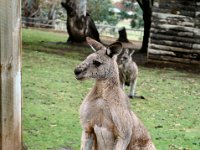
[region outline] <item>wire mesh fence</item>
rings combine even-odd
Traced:
[[[62,31],[63,31],[67,32],[66,25],[66,21],[59,20],[59,19],[54,20],[50,20],[42,18],[38,18],[22,17],[22,26],[25,27],[32,27],[45,28],[49,28],[53,30]],[[120,28],[121,27],[107,25],[97,24],[96,25],[97,29],[99,32],[101,36],[105,36],[114,37],[114,38],[118,37],[118,31]],[[126,28],[127,34],[128,39],[133,40],[137,40],[141,41],[143,36],[143,30],[139,29],[136,29]]]

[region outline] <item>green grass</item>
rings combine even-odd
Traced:
[[[92,51],[86,47],[61,45],[57,45],[47,42],[64,42],[68,38],[65,34],[29,29],[23,29],[23,62],[22,75],[23,97],[23,137],[24,141],[30,150],[38,150],[55,149],[63,147],[75,150],[80,149],[80,145],[81,129],[79,121],[79,107],[83,99],[93,84],[92,80],[81,82],[76,80],[73,73],[74,67]],[[161,68],[148,68],[140,66],[139,78],[138,82],[137,91],[138,95],[146,96],[146,100],[135,99],[131,101],[132,108],[136,114],[140,117],[149,131],[158,150],[174,150],[179,149],[200,150],[200,144],[200,78],[199,74],[195,74],[184,71],[179,71],[169,68],[159,69]]]

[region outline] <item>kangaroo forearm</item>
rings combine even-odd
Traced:
[[[92,149],[94,142],[94,135],[92,134],[85,133],[83,130],[82,135],[82,137],[81,150],[92,150]]]
[[[118,140],[114,149],[115,150],[126,150],[128,146],[129,140],[127,139],[118,139]]]
[[[92,137],[88,139],[87,140],[85,144],[85,150],[92,150],[92,148],[94,141],[93,143],[93,138]]]

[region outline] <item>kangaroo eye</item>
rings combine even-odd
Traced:
[[[102,63],[96,60],[94,60],[93,63],[96,67],[99,67]]]

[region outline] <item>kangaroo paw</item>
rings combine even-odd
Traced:
[[[140,96],[134,95],[136,96],[130,95],[129,95],[127,96],[131,99],[136,98],[141,99],[145,99],[145,97],[144,96]]]
[[[129,98],[132,99],[136,96],[128,95]]]
[[[145,97],[144,96],[140,96],[141,99],[145,99]]]

